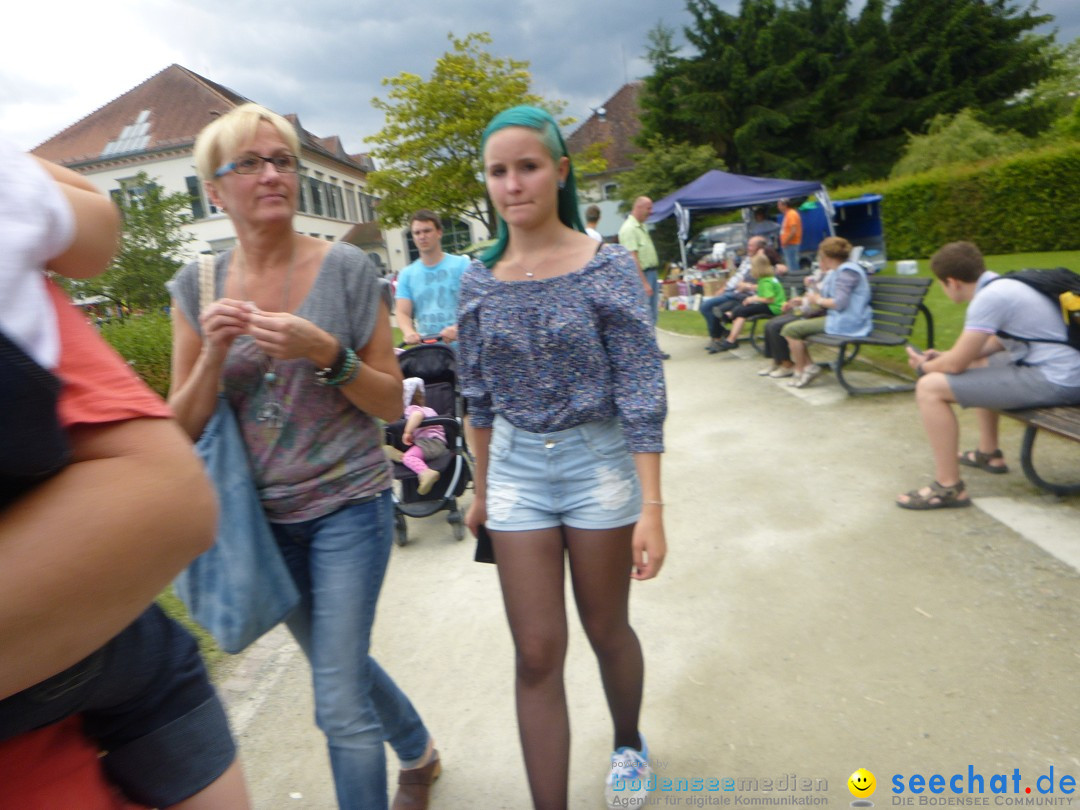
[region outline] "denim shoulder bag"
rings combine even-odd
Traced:
[[[174,581],[175,590],[194,620],[204,627],[227,653],[238,653],[289,615],[299,602],[299,594],[280,552],[260,502],[252,477],[248,455],[236,418],[223,393],[219,391],[214,412],[196,444],[196,451],[203,461],[217,495],[219,514],[214,546],[194,560]],[[199,256],[199,312],[215,300],[214,261],[212,256]]]

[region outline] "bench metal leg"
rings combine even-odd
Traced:
[[[892,375],[904,380],[903,383],[889,385],[862,387],[854,385],[844,377],[844,366],[855,358],[858,353],[861,344],[855,344],[841,343],[837,348],[837,354],[835,359],[830,365],[839,383],[849,394],[856,395],[913,391],[916,384],[899,374]],[[811,344],[809,341],[806,346],[808,351]],[[891,372],[881,370],[885,373],[894,374]]]
[[[1021,465],[1024,473],[1030,482],[1039,488],[1059,496],[1064,496],[1080,494],[1080,482],[1073,484],[1058,484],[1049,482],[1044,479],[1035,471],[1033,458],[1035,438],[1038,431],[1037,427],[1029,424],[1026,428],[1021,447]]]
[[[913,391],[915,387],[914,382],[909,382],[890,385],[859,387],[852,384],[844,377],[843,372],[844,365],[839,357],[832,366],[838,381],[849,394],[856,395]]]

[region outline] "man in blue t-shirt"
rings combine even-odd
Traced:
[[[933,452],[936,478],[932,485],[898,496],[897,505],[910,509],[934,509],[970,505],[971,499],[960,476],[961,465],[999,474],[1008,472],[998,441],[998,411],[1030,407],[1080,405],[1080,352],[1065,343],[1068,329],[1055,302],[1021,281],[986,270],[981,252],[970,242],[950,242],[931,257],[930,267],[950,301],[968,304],[963,330],[953,347],[944,352],[908,350],[909,363],[919,376],[915,397]],[[959,426],[951,405],[975,409],[979,432],[978,447],[958,453]]]
[[[410,232],[420,254],[419,258],[400,272],[396,290],[396,321],[406,343],[418,344],[422,336],[440,335],[446,343],[455,343],[457,338],[456,310],[462,275],[469,264],[469,259],[464,256],[446,254],[442,249],[443,230],[439,216],[426,208],[414,213],[410,223]]]

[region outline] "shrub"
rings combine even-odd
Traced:
[[[927,257],[943,243],[960,239],[976,242],[985,254],[1009,254],[1018,252],[1075,250],[1080,247],[1080,231],[1074,227],[1075,189],[1080,187],[1080,145],[1073,144],[1034,151],[1020,156],[961,167],[940,168],[909,177],[836,189],[832,195],[837,199],[849,199],[871,191],[883,195],[882,213],[887,252],[894,257],[914,258]]]
[[[171,359],[171,323],[168,315],[161,312],[147,314],[131,316],[104,324],[101,329],[102,335],[152,389],[163,397],[168,393]]]

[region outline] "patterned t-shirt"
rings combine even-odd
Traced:
[[[236,414],[249,452],[256,486],[269,520],[280,523],[295,523],[327,515],[351,501],[374,495],[390,487],[390,468],[382,450],[382,429],[374,418],[350,403],[338,388],[316,384],[314,364],[305,359],[273,362],[274,382],[269,384],[264,376],[270,369],[268,359],[247,335],[236,339],[226,359],[224,374],[225,393]],[[308,295],[294,313],[332,334],[345,346],[360,349],[370,340],[383,296],[377,273],[364,253],[348,243],[333,244]],[[198,262],[186,266],[167,284],[183,314],[198,332]],[[216,279],[218,294],[223,288],[231,251],[216,259]],[[281,427],[259,419],[267,405],[281,406]]]

